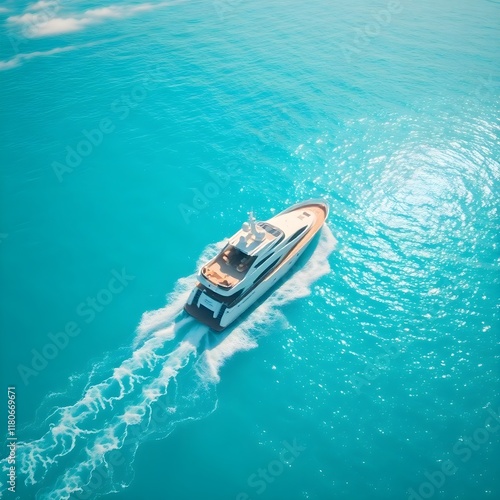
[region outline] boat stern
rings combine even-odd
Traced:
[[[218,332],[224,330],[227,325],[222,326],[221,322],[224,314],[228,306],[223,302],[210,297],[202,285],[198,284],[192,291],[184,307],[184,310],[198,321],[208,326],[212,329]]]

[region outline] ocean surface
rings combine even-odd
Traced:
[[[44,0],[33,3],[3,0],[0,4],[0,180],[1,475],[1,499],[240,500],[500,499],[500,321],[500,216],[500,2],[496,0],[310,0],[201,0],[113,3],[72,0]],[[331,206],[327,224],[293,274],[222,336],[210,332],[181,311],[200,265],[216,253],[253,210],[262,221],[292,204],[310,198],[324,198]],[[8,407],[17,424],[8,430]],[[15,489],[8,467],[15,466]]]

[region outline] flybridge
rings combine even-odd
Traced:
[[[265,247],[277,237],[266,229],[262,223],[257,223],[252,212],[249,212],[249,221],[243,223],[242,228],[230,241],[231,246],[232,245],[242,252],[248,255],[255,255],[260,250]]]

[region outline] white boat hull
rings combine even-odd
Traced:
[[[238,299],[231,300],[231,295],[225,297],[215,292],[214,287],[208,287],[203,283],[198,283],[191,293],[185,307],[186,311],[200,321],[206,324],[215,331],[221,331],[226,328],[236,320],[267,292],[282,278],[287,274],[311,243],[323,224],[328,212],[328,207],[324,202],[313,201],[297,204],[280,214],[299,212],[305,210],[310,210],[311,214],[315,212],[316,219],[302,238],[296,240],[292,247],[286,245],[281,252],[282,258],[278,259],[278,264],[266,275]]]

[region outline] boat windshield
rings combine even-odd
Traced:
[[[240,250],[232,245],[227,245],[221,253],[221,257],[224,263],[233,268],[239,273],[245,273],[256,259],[256,256],[250,256]]]
[[[283,235],[283,231],[275,226],[266,222],[258,222],[257,225],[261,227],[267,231],[270,234],[275,237],[279,237]]]

